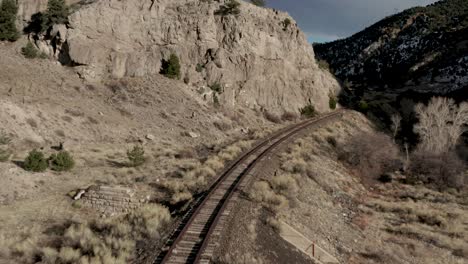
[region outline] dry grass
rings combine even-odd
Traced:
[[[172,178],[162,181],[160,185],[168,191],[170,195],[170,203],[175,204],[192,199],[192,195],[207,185],[225,166],[228,162],[233,160],[243,152],[250,148],[253,142],[250,140],[241,140],[222,149],[215,155],[209,157],[202,163],[193,160],[189,160],[179,164],[180,171],[176,173],[179,177]]]
[[[62,227],[57,229],[55,234],[48,238],[40,240],[34,236],[26,238],[11,244],[9,252],[2,252],[2,255],[8,255],[24,263],[34,263],[38,262],[50,264],[59,263],[128,263],[128,260],[133,256],[137,241],[141,241],[149,238],[153,239],[159,237],[159,232],[170,222],[170,214],[167,208],[154,204],[146,205],[126,215],[110,219],[101,219],[83,223],[69,223]]]
[[[238,124],[244,122],[245,120],[244,111],[242,108],[235,110],[237,109],[232,109],[224,107],[221,110],[224,116],[233,122]]]
[[[282,120],[285,121],[297,121],[295,120],[299,119],[299,115],[293,112],[284,112],[282,116],[281,117]]]
[[[369,203],[369,206],[377,212],[375,217],[382,217],[387,219],[386,224],[383,228],[391,237],[403,237],[416,244],[420,244],[422,256],[429,245],[448,250],[454,256],[467,259],[468,257],[467,253],[468,243],[465,238],[468,237],[468,230],[466,227],[468,216],[466,209],[458,204],[459,199],[448,193],[441,193],[429,190],[423,187],[406,186],[404,190],[388,190],[386,195],[396,197],[396,200],[388,201],[377,199]]]
[[[364,214],[360,214],[352,219],[352,223],[360,229],[364,231],[365,230],[366,230],[369,225],[369,216],[368,216]]]
[[[248,235],[251,241],[255,241],[256,237],[257,239],[256,221],[254,220],[252,221],[251,221],[247,227],[248,233]]]
[[[224,120],[216,120],[218,121],[214,121],[213,124],[215,127],[221,131],[225,132],[233,128],[231,123]]]
[[[265,207],[272,211],[273,213],[277,214],[283,209],[288,206],[288,201],[286,197],[282,195],[277,193],[273,190],[268,182],[264,181],[259,181],[254,183],[248,196],[253,200],[260,203]]]
[[[125,218],[133,229],[137,236],[144,238],[151,238],[153,239],[159,236],[159,232],[166,224],[170,222],[171,218],[168,209],[160,205],[148,204],[141,207],[134,211],[129,213]]]
[[[287,174],[281,174],[283,175],[278,175],[271,178],[270,180],[270,184],[273,190],[274,190],[280,194],[287,197],[292,197],[296,195],[299,189],[297,182],[293,175]]]
[[[339,159],[343,161],[356,170],[363,180],[374,180],[378,179],[385,173],[394,171],[400,168],[399,155],[399,150],[395,143],[387,135],[380,133],[363,133],[354,136],[340,145],[340,151]]]
[[[414,222],[424,224],[431,226],[443,227],[447,227],[447,220],[448,216],[447,214],[443,214],[439,211],[431,209],[429,206],[423,204],[412,202],[402,202],[394,203],[377,200],[373,202],[372,201],[371,206],[376,210],[387,213],[393,213],[399,215],[401,223],[412,223]]]
[[[402,263],[398,258],[407,258],[409,257],[407,253],[404,249],[399,246],[391,248],[382,243],[373,243],[367,242],[363,245],[364,249],[360,254],[365,260],[365,262],[360,261],[356,263],[372,263],[398,264]]]
[[[302,174],[306,172],[309,165],[306,162],[301,156],[297,156],[299,157],[294,157],[281,165],[281,169],[289,173],[295,173]]]
[[[258,181],[254,183],[250,191],[249,195],[251,199],[262,204],[266,208],[273,212],[277,216],[284,212],[295,203],[300,191],[300,186],[304,181],[304,176],[309,177],[315,176],[316,169],[312,161],[318,153],[315,150],[317,144],[312,135],[307,137],[298,139],[286,149],[288,150],[280,154],[280,170],[268,178],[262,181]]]
[[[467,254],[466,256],[467,242],[462,239],[450,237],[426,228],[422,228],[419,224],[404,224],[399,226],[393,226],[386,229],[387,232],[397,235],[402,236],[408,237],[408,238],[436,246],[450,251],[455,255],[466,259],[468,256]]]
[[[196,154],[194,150],[192,149],[185,148],[180,150],[175,154],[174,153],[174,158],[179,159],[192,159],[196,157]]]
[[[281,231],[282,226],[280,222],[277,218],[272,217],[268,217],[266,221],[266,224],[273,228],[277,233],[280,233]]]
[[[280,116],[274,113],[268,112],[270,111],[265,111],[264,114],[265,119],[273,123],[277,123],[275,124],[281,123],[282,120]]]
[[[11,154],[10,150],[6,149],[4,149],[0,148],[0,162],[7,162],[12,154]]]
[[[287,174],[281,174],[273,177],[267,181],[258,181],[254,183],[249,193],[249,197],[256,202],[260,203],[271,211],[276,215],[280,213],[283,210],[288,207],[290,201],[296,194],[299,188],[296,180],[293,175]]]
[[[5,133],[6,132],[0,131],[0,145],[6,145],[10,143],[11,141],[11,140],[10,136]]]
[[[8,247],[3,249],[2,255],[8,256],[24,263],[29,263],[34,259],[35,255],[39,253],[38,241],[38,237],[30,237],[26,235],[15,241],[13,239],[9,241],[8,237],[3,241]]]
[[[468,182],[468,178],[466,172],[466,163],[458,157],[457,153],[453,152],[449,152],[440,154],[424,151],[419,151],[412,154],[409,170],[409,176],[410,182],[415,182],[420,181],[427,184],[432,184],[439,189],[446,188],[463,188]]]

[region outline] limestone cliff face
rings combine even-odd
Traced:
[[[339,85],[330,74],[319,69],[315,61],[313,49],[292,19],[285,13],[258,7],[242,1],[240,16],[226,16],[214,15],[224,1],[182,0],[127,0],[101,0],[82,7],[70,16],[70,24],[66,33],[61,33],[61,52],[60,56],[62,63],[75,66],[84,78],[98,80],[105,78],[120,78],[126,76],[141,76],[159,74],[163,58],[168,59],[171,53],[177,54],[180,59],[182,67],[182,79],[198,89],[217,83],[221,84],[224,90],[219,96],[223,104],[233,106],[240,105],[256,108],[296,111],[311,101],[319,111],[328,111],[329,93],[338,93]],[[287,18],[291,21],[290,26],[283,23]]]

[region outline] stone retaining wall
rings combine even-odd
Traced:
[[[139,207],[143,204],[148,202],[150,196],[145,196],[136,193],[136,191],[130,188],[121,186],[91,186],[86,190],[81,199],[83,205],[97,210],[103,213],[125,213],[135,209]]]

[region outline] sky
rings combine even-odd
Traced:
[[[288,12],[298,23],[300,27],[306,34],[310,42],[325,42],[347,37],[358,32],[385,17],[415,6],[424,6],[437,1],[435,0],[266,0],[268,6],[274,8]]]

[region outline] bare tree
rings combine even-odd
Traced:
[[[419,148],[422,150],[429,151],[435,153],[443,153],[454,149],[461,135],[468,130],[466,125],[468,124],[468,103],[465,102],[457,105],[453,99],[438,97],[433,97],[427,106],[422,104],[417,105],[415,110],[420,122],[414,126],[414,130],[421,138],[421,142]]]
[[[392,127],[393,135],[393,136],[394,141],[401,127],[401,123],[402,119],[401,115],[400,115],[397,113],[391,116]]]

